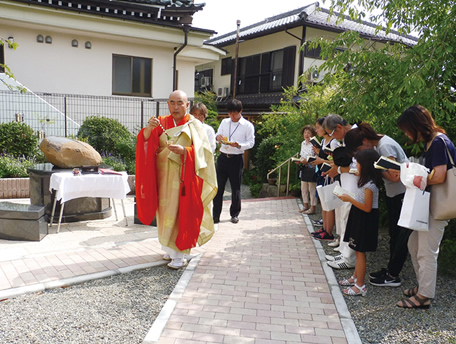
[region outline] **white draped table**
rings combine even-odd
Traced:
[[[126,172],[121,172],[121,174],[84,174],[75,176],[72,172],[60,172],[51,174],[49,191],[55,190],[56,194],[54,200],[50,224],[51,227],[52,225],[57,200],[61,202],[61,206],[58,225],[57,234],[59,231],[64,207],[64,203],[70,200],[82,197],[94,197],[116,199],[121,199],[124,216],[127,227],[128,223],[126,216],[124,203],[123,201],[130,190],[128,182],[128,176]],[[117,220],[117,213],[114,201],[112,201],[115,214]]]

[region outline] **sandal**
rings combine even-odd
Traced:
[[[367,289],[365,285],[361,286],[361,287],[356,284],[354,284],[354,286],[350,288],[347,289],[343,289],[343,293],[346,295],[351,296],[363,296],[363,297],[367,295]],[[353,288],[357,287],[358,291],[355,291]]]
[[[350,278],[341,280],[339,281],[339,285],[344,286],[354,286],[356,284],[357,280],[357,279],[352,276]],[[353,281],[350,281],[351,280]]]
[[[430,305],[430,302],[429,304],[425,304],[425,302],[430,301],[430,298],[417,296],[419,295],[415,293],[415,295],[407,299],[399,301],[397,304],[398,307],[412,309],[429,309]],[[413,302],[412,298],[419,303],[418,304],[418,305]]]
[[[411,288],[403,291],[403,293],[405,296],[410,298],[411,297],[417,294],[418,292],[418,287],[413,287],[415,288]]]

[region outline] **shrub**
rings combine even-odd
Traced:
[[[104,117],[89,116],[85,119],[78,132],[78,138],[81,140],[85,140],[97,151],[101,154],[105,152],[115,155],[119,155],[120,153],[117,148],[117,143],[131,140],[133,136],[126,127],[116,120]]]
[[[136,138],[132,136],[129,140],[125,140],[120,142],[116,145],[116,148],[119,153],[119,157],[124,163],[128,174],[133,175],[135,174],[136,149]]]
[[[126,171],[126,165],[122,160],[122,159],[117,156],[111,155],[112,154],[104,155],[103,153],[102,158],[102,164],[112,167],[115,171]]]
[[[8,154],[14,157],[26,157],[24,158],[33,157],[38,151],[38,146],[39,138],[35,134],[33,129],[25,123],[16,122],[0,123],[0,153]]]
[[[277,150],[280,145],[276,137],[269,137],[262,140],[258,147],[257,151],[255,155],[256,166],[261,182],[266,181],[267,173],[273,169],[277,166],[274,156]]]
[[[0,178],[24,178],[28,176],[27,168],[31,168],[36,164],[35,160],[31,158],[27,159],[23,158],[18,158],[8,155],[0,155]]]
[[[456,274],[453,263],[456,256],[456,220],[451,220],[445,230],[442,242],[440,246],[440,251],[438,259],[438,267],[440,272],[446,275],[454,277],[456,276]]]

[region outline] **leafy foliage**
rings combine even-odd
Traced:
[[[102,157],[102,164],[106,165],[110,167],[116,171],[126,171],[127,167],[125,163],[120,157],[112,155],[108,153],[109,154],[103,154]]]
[[[7,46],[11,49],[15,50],[18,46],[18,44],[14,42],[14,43],[7,39],[0,37],[0,46]],[[5,73],[6,76],[15,80],[14,76],[11,70],[8,66],[2,63],[0,63],[0,72]],[[6,82],[4,82],[4,85],[8,87],[11,90],[16,90],[20,92],[21,93],[26,93],[27,91],[26,87],[20,86],[16,86],[14,87],[10,85]],[[4,80],[0,80],[1,83]]]
[[[363,6],[366,11],[376,13],[368,19],[377,25],[377,30],[386,27],[387,32],[394,29],[403,34],[419,34],[417,45],[411,46],[395,42],[380,43],[375,41],[362,39],[357,32],[346,32],[339,35],[334,39],[320,38],[308,43],[312,47],[321,46],[321,56],[328,57],[319,70],[332,71],[324,76],[324,84],[334,92],[327,105],[328,110],[341,115],[352,123],[361,120],[367,121],[379,132],[388,134],[401,143],[406,143],[405,136],[397,129],[396,118],[409,106],[419,104],[429,109],[439,125],[445,128],[451,137],[456,136],[456,124],[453,120],[455,113],[455,86],[456,76],[451,66],[455,64],[456,24],[454,20],[456,8],[453,3],[441,0],[426,2],[411,0],[385,1],[349,0],[331,0],[331,9],[343,13],[349,13],[352,19],[364,19],[366,14],[355,9]],[[411,151],[415,155],[421,148],[414,146]],[[343,52],[333,53],[340,47],[347,48]]]
[[[38,144],[39,140],[30,126],[22,122],[9,122],[7,123],[0,123],[0,153],[7,153],[14,157],[25,157],[25,158],[34,156],[38,150]]]
[[[262,121],[256,124],[257,132],[256,141],[259,142],[255,151],[253,164],[257,167],[260,176],[265,182],[267,173],[284,161],[291,157],[300,151],[300,146],[303,139],[301,130],[304,126],[309,124],[314,125],[318,118],[325,115],[327,110],[325,106],[331,94],[330,89],[322,86],[315,86],[308,89],[307,93],[299,93],[297,88],[291,87],[284,91],[284,96],[280,105],[272,107],[273,113],[261,116]],[[291,175],[293,176],[297,174],[295,164],[293,164]]]
[[[116,146],[116,148],[119,153],[119,158],[123,161],[125,165],[125,169],[129,175],[135,175],[136,151],[136,138],[132,136],[130,140],[126,140],[119,142]]]
[[[78,132],[78,138],[82,140],[86,140],[92,147],[100,153],[108,152],[114,155],[119,155],[120,153],[117,146],[119,142],[128,142],[132,139],[133,135],[129,132],[127,128],[118,121],[114,119],[103,117],[90,116],[85,119]]]
[[[28,176],[27,168],[32,168],[36,163],[35,159],[29,158],[30,159],[22,158],[17,158],[13,156],[9,155],[0,155],[0,178],[23,178]]]
[[[217,119],[218,115],[218,111],[217,107],[216,96],[214,92],[208,91],[198,92],[195,94],[194,103],[201,102],[207,107],[208,111],[208,115],[205,121],[205,123],[213,127],[216,132],[220,124],[220,121]]]

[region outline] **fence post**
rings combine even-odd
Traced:
[[[64,96],[64,117],[65,129],[64,128],[65,135],[65,139],[67,136],[67,98],[68,97]]]
[[[141,118],[140,122],[141,124],[141,128],[145,127],[144,126],[144,102],[145,101],[141,100]]]

